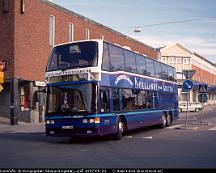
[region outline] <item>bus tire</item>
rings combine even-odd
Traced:
[[[161,117],[161,125],[160,123],[161,128],[165,128],[167,124],[167,120],[166,115],[164,112],[163,115]]]
[[[116,140],[120,140],[122,138],[124,130],[125,130],[125,123],[121,117],[118,117],[117,124],[116,123],[117,132],[114,136],[115,141]]]
[[[166,127],[169,127],[172,123],[172,118],[171,113],[167,113],[166,120]]]

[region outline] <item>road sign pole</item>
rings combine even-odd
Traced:
[[[200,123],[198,124],[204,125],[208,125],[208,122],[202,120],[203,115],[204,103],[206,100],[205,101],[205,96],[206,95],[202,94],[202,101],[201,99],[202,103],[201,101],[202,107],[200,117]]]
[[[206,121],[204,121],[202,120],[203,116],[204,103],[206,102],[206,95],[202,93],[199,95],[199,101],[201,102],[202,108],[200,114],[200,121],[196,122],[191,123],[193,124],[198,125],[206,125],[210,124]]]
[[[200,123],[202,123],[202,121],[203,109],[204,108],[203,105],[204,99],[204,95],[202,95],[202,102],[201,103],[202,107],[200,117]]]
[[[187,106],[186,115],[185,128],[187,128],[188,124],[188,111],[189,97],[189,91],[187,91]]]

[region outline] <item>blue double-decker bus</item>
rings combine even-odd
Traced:
[[[176,81],[176,73],[174,68],[123,47],[101,40],[87,40],[85,41],[80,41],[58,45],[53,48],[49,60],[46,71],[47,89],[47,99],[45,121],[46,119],[46,134],[49,136],[94,136],[113,135],[116,139],[120,139],[125,131],[159,124],[163,128],[171,125],[174,120],[178,118],[178,89]]]

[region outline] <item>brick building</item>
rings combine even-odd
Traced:
[[[185,78],[182,72],[184,70],[196,70],[196,72],[192,79],[193,80],[195,85],[193,89],[190,93],[190,102],[197,102],[198,100],[198,85],[203,84],[208,84],[208,103],[206,104],[216,104],[216,65],[211,62],[197,53],[191,51],[181,44],[177,43],[170,45],[161,49],[161,61],[172,66],[176,68],[177,74],[177,78],[179,86],[179,101],[183,101],[187,100],[186,95],[186,93],[182,91],[182,84],[185,79]]]
[[[4,116],[11,118],[11,122],[16,124],[18,119],[27,122],[37,122],[43,120],[44,100],[41,93],[41,98],[35,98],[35,92],[44,89],[44,76],[47,60],[51,49],[55,44],[77,40],[93,39],[100,38],[120,45],[129,47],[133,50],[146,55],[156,60],[160,55],[157,50],[109,28],[105,26],[57,5],[49,1],[43,0],[0,0],[0,61],[6,62],[5,81],[3,85],[5,89],[0,94],[0,116]]]

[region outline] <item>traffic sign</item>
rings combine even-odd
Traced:
[[[198,101],[202,103],[203,103],[207,102],[208,98],[207,94],[205,93],[201,93],[203,94],[199,94],[198,97]]]
[[[190,91],[193,87],[193,81],[189,80],[185,80],[183,83],[183,89],[186,91]]]
[[[199,87],[199,93],[207,93],[208,89],[208,85],[206,84],[200,84]]]
[[[4,89],[2,85],[0,83],[0,92]]]
[[[197,70],[182,70],[183,73],[186,79],[192,79],[192,78],[194,75],[196,71]]]

